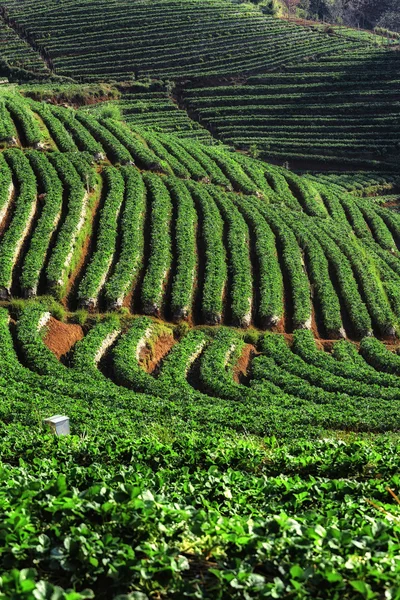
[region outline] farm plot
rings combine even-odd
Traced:
[[[400,312],[399,215],[371,199],[352,195],[341,185],[295,174],[227,150],[148,131],[127,132],[121,122],[79,115],[80,131],[97,137],[114,158],[128,155],[143,167],[152,167],[154,171],[139,170],[134,164],[109,166],[103,159],[95,170],[89,153],[9,149],[5,151],[2,235],[0,239],[0,263],[2,267],[2,294],[3,298],[51,294],[72,310],[80,306],[99,311],[124,307],[135,312],[196,324],[229,324],[241,327],[271,328],[289,333],[297,329],[311,329],[317,337],[337,339],[345,336],[356,339],[372,334],[391,339],[398,335]],[[113,137],[119,142],[110,153]]]
[[[173,79],[261,71],[284,63],[299,61],[306,57],[359,46],[359,42],[337,37],[332,38],[324,33],[266,16],[256,7],[249,5],[236,5],[225,0],[159,0],[150,4],[143,1],[110,3],[100,0],[83,5],[73,2],[63,3],[55,10],[51,0],[41,0],[40,4],[29,1],[22,4],[14,0],[6,0],[5,4],[12,18],[26,29],[51,57],[57,74],[88,80],[129,80],[132,76],[147,75],[154,78]]]
[[[390,567],[397,559],[393,548],[399,532],[396,520],[381,513],[396,514],[395,500],[385,488],[395,488],[398,468],[398,444],[395,437],[371,437],[378,432],[394,435],[397,430],[400,395],[400,357],[375,339],[363,338],[359,350],[351,342],[338,341],[329,352],[317,346],[310,332],[296,331],[290,346],[278,335],[248,335],[225,328],[191,330],[187,335],[148,317],[127,320],[115,316],[85,323],[83,337],[74,335],[70,351],[59,360],[49,347],[52,334],[62,325],[66,332],[71,325],[56,321],[47,302],[30,301],[22,307],[11,307],[13,323],[7,308],[0,308],[0,375],[2,379],[2,497],[7,500],[3,528],[11,541],[15,525],[15,512],[22,512],[33,525],[24,527],[24,544],[29,547],[28,558],[5,547],[0,591],[17,597],[22,584],[39,593],[41,589],[67,597],[72,572],[78,598],[114,598],[136,586],[142,595],[167,591],[170,598],[219,592],[234,600],[241,596],[221,574],[228,572],[254,596],[300,585],[310,597],[323,582],[326,599],[339,592],[350,596],[364,585],[373,593],[395,589],[398,575]],[[56,438],[42,433],[36,420],[61,411],[71,416],[72,437]],[[350,431],[368,433],[368,442],[351,437]],[[357,564],[357,580],[343,559]],[[172,558],[174,566],[173,577],[164,578]],[[88,421],[97,429],[96,436],[86,429]],[[113,561],[112,577],[103,562]],[[373,559],[374,552],[383,552],[378,565]],[[25,567],[27,559],[35,561],[35,569]],[[324,565],[325,559],[330,564],[311,570],[308,564]],[[200,585],[197,573],[205,571]],[[61,553],[62,561],[53,561]]]
[[[25,41],[10,27],[6,25],[0,17],[0,72],[2,77],[7,77],[21,79],[28,81],[32,79],[47,79],[51,73],[46,63],[40,55],[38,51],[36,51]]]
[[[208,130],[189,118],[185,110],[180,109],[172,99],[165,86],[159,83],[149,84],[139,83],[124,87],[120,99],[88,107],[91,112],[100,113],[110,107],[112,111],[116,106],[121,111],[124,121],[134,128],[139,127],[155,131],[169,133],[183,139],[194,139],[206,143],[213,143],[213,139]]]
[[[250,149],[266,160],[282,163],[286,161],[303,169],[318,170],[318,166],[332,170],[336,165],[367,168],[393,170],[400,139],[399,107],[397,90],[400,79],[400,63],[396,52],[366,48],[351,52],[330,56],[304,64],[300,67],[287,66],[284,71],[249,77],[244,83],[228,85],[221,83],[212,87],[194,85],[182,89],[182,102],[201,123],[222,140],[240,149]]]
[[[225,328],[191,330],[178,341],[170,344],[167,353],[156,356],[156,368],[148,369],[149,361],[157,351],[159,340],[174,336],[174,328],[146,317],[123,320],[118,315],[108,316],[86,328],[86,335],[71,348],[63,363],[46,346],[46,334],[51,314],[43,301],[26,303],[20,313],[16,328],[16,341],[19,359],[11,351],[7,309],[1,308],[3,346],[2,353],[10,353],[10,361],[2,366],[2,374],[9,374],[13,363],[22,382],[43,387],[43,393],[51,383],[42,377],[58,377],[60,393],[66,393],[68,385],[83,386],[77,395],[83,398],[87,390],[89,400],[97,384],[106,393],[121,393],[121,398],[129,398],[133,394],[146,394],[168,399],[183,393],[202,406],[213,398],[236,402],[238,427],[240,411],[247,411],[245,419],[249,432],[261,434],[270,420],[270,411],[281,411],[280,419],[289,409],[289,405],[303,403],[303,412],[294,411],[284,427],[284,421],[279,425],[286,431],[311,423],[313,428],[319,427],[339,430],[378,431],[398,430],[397,415],[400,398],[400,357],[375,338],[363,337],[358,349],[352,342],[342,340],[332,344],[329,352],[318,347],[311,332],[298,330],[294,334],[289,345],[283,335],[251,333]],[[222,412],[210,420],[217,426],[228,419],[229,402],[220,404]],[[241,377],[237,367],[244,355],[248,356],[241,373],[247,377]],[[213,402],[207,413],[213,415]],[[368,407],[363,400],[368,399]]]
[[[393,209],[399,190],[397,167],[398,52],[371,48],[370,36],[329,34],[264,15],[265,8],[223,0],[59,0],[5,0],[1,13],[14,29],[1,31],[13,77],[37,81],[30,86],[3,85],[0,94],[0,382],[0,598],[16,600],[180,600],[184,598],[236,600],[265,598],[339,600],[399,600],[400,213]],[[42,422],[51,415],[69,415],[69,436],[54,436]],[[298,173],[276,165],[298,160]],[[83,88],[57,74],[89,82]],[[210,129],[232,147],[211,138]],[[34,62],[45,56],[47,67]],[[356,173],[342,171],[358,164]]]

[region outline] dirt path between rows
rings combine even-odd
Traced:
[[[44,342],[46,345],[56,356],[59,360],[64,355],[71,350],[75,343],[84,337],[83,331],[81,325],[63,323],[51,317],[48,324],[48,329]]]

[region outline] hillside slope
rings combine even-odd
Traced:
[[[145,75],[157,78],[181,79],[186,77],[227,76],[241,73],[258,72],[290,62],[298,62],[312,55],[320,55],[337,50],[357,47],[358,43],[342,38],[331,38],[326,34],[264,15],[251,4],[237,5],[227,0],[158,0],[149,3],[143,0],[133,2],[117,0],[93,0],[82,2],[64,0],[56,4],[51,0],[29,1],[5,0],[4,5],[10,18],[27,31],[51,58],[56,73],[82,80],[123,79]]]
[[[7,35],[14,36],[5,72],[23,84],[0,84],[0,600],[247,600],[399,600],[400,338],[400,231],[398,155],[397,54],[265,17],[254,7],[218,0],[111,0],[6,0]],[[51,414],[69,418],[70,435],[55,435],[46,423]],[[288,159],[326,170],[300,175],[279,165]],[[174,79],[132,81],[135,71]],[[59,73],[84,80],[85,84],[59,78]],[[229,147],[211,135],[210,130],[233,145]],[[368,170],[347,171],[357,163]],[[259,159],[269,155],[278,165]]]
[[[192,115],[221,139],[241,149],[257,148],[262,158],[280,162],[289,161],[292,166],[308,169],[321,167],[329,169],[338,165],[348,169],[360,167],[397,169],[400,140],[400,107],[398,94],[400,79],[400,53],[388,50],[378,50],[366,47],[353,52],[333,54],[301,65],[286,66],[282,71],[250,77],[238,84],[221,82],[212,86],[194,84],[181,87],[182,106],[188,107]]]
[[[34,101],[12,93],[3,96],[3,144],[14,146],[3,153],[2,239],[0,243],[0,292],[3,298],[51,293],[71,308],[111,309],[121,307],[178,321],[185,319],[196,324],[231,324],[241,327],[275,327],[289,333],[298,328],[313,328],[316,336],[335,338],[346,335],[357,338],[374,332],[381,336],[396,336],[400,314],[400,216],[370,199],[353,196],[334,183],[315,182],[222,148],[140,128],[129,129],[123,122],[88,110],[76,110]]]

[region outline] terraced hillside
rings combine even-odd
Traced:
[[[127,79],[133,76],[142,75],[166,79],[220,75],[224,76],[246,72],[256,72],[289,62],[299,61],[308,56],[356,47],[359,43],[340,37],[331,38],[322,33],[264,15],[251,4],[237,5],[225,0],[159,0],[149,3],[143,0],[132,2],[124,1],[92,0],[88,2],[64,1],[55,5],[53,0],[31,1],[6,0],[3,4],[7,9],[7,14],[34,37],[37,43],[51,56],[56,73],[84,80]]]
[[[397,53],[371,47],[372,34],[345,37],[267,17],[259,8],[226,0],[134,1],[7,0],[0,14],[17,44],[9,46],[7,77],[24,83],[0,86],[0,599],[21,600],[257,600],[263,598],[338,600],[399,600],[399,561],[400,229],[397,121]],[[55,436],[43,421],[52,415],[68,415],[71,434]],[[302,168],[296,173],[279,165],[290,160]],[[172,81],[132,78],[146,73]],[[83,79],[84,85],[59,76]]]
[[[121,321],[115,317],[81,327],[63,324],[52,317],[44,303],[12,308],[13,322],[5,308],[0,309],[0,373],[5,385],[1,387],[3,482],[0,493],[7,501],[3,530],[9,541],[3,552],[5,566],[1,590],[17,598],[23,585],[35,591],[45,589],[67,599],[73,572],[75,598],[111,598],[124,591],[149,596],[160,593],[176,598],[200,592],[204,597],[223,589],[227,597],[239,599],[243,589],[254,597],[283,587],[290,591],[298,582],[309,596],[324,582],[324,597],[330,598],[338,591],[351,595],[357,580],[376,593],[397,585],[390,565],[397,560],[392,548],[399,530],[395,520],[383,518],[378,510],[394,511],[384,484],[396,487],[397,443],[379,437],[375,443],[334,441],[335,429],[388,433],[397,430],[399,371],[398,356],[370,337],[361,342],[359,354],[351,342],[339,341],[331,354],[317,348],[309,332],[296,332],[291,349],[277,334],[247,338],[229,329],[193,330],[176,342],[170,328],[145,318]],[[75,435],[64,438],[29,433],[37,420],[61,411],[71,416]],[[15,512],[24,514],[30,525],[18,524],[27,552],[14,554]],[[283,443],[266,436],[278,430],[289,438],[320,437],[328,428],[330,439]],[[219,577],[221,573],[237,574],[237,561],[242,565],[240,592]],[[343,555],[357,564],[357,578],[344,564]],[[318,567],[303,575],[293,569],[294,562],[304,573],[311,559]],[[113,562],[112,574],[99,567],[100,561]],[[95,438],[86,428],[87,422],[98,429]],[[371,553],[383,552],[377,567]],[[164,578],[173,559],[173,575]],[[37,570],[24,568],[33,560]],[[263,436],[261,444],[252,434]]]
[[[0,17],[0,73],[1,77],[8,77],[13,73],[17,76],[28,80],[32,78],[47,79],[51,74],[50,70],[46,62],[40,54],[38,50],[33,48],[26,40],[22,39],[14,29],[9,26]]]
[[[151,84],[143,83],[124,85],[121,95],[118,100],[112,100],[106,104],[102,103],[93,105],[90,110],[95,113],[102,113],[110,107],[111,111],[119,110],[125,122],[133,127],[142,127],[146,129],[168,133],[172,133],[182,139],[191,138],[208,144],[215,142],[208,130],[195,121],[189,118],[186,111],[179,108],[177,104],[172,98],[168,90],[168,86],[157,82]]]
[[[381,336],[396,336],[400,311],[399,279],[400,271],[399,252],[400,216],[371,199],[356,197],[337,184],[308,179],[224,149],[141,129],[129,130],[121,121],[7,95],[2,106],[9,125],[4,140],[33,145],[31,151],[18,147],[6,149],[2,156],[3,197],[1,206],[3,238],[0,242],[0,291],[3,299],[51,293],[71,308],[112,309],[124,306],[132,311],[164,317],[168,320],[215,324],[222,322],[239,326],[276,327],[288,333],[297,328],[312,328],[320,337],[336,338],[347,335],[355,339],[374,332]]]
[[[262,158],[282,163],[286,161],[306,169],[315,168],[316,164],[332,170],[337,164],[348,168],[363,167],[396,166],[400,139],[398,89],[400,78],[400,56],[398,52],[365,48],[353,52],[333,54],[301,65],[286,66],[283,71],[249,77],[242,84],[195,85],[182,89],[182,101],[199,121],[225,142],[242,149],[256,148]]]

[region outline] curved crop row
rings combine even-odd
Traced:
[[[257,208],[256,204],[250,199],[232,194],[231,198],[247,221],[251,232],[250,237],[254,244],[257,258],[257,268],[253,273],[256,284],[256,292],[258,289],[258,299],[257,316],[262,327],[266,328],[277,325],[281,321],[283,314],[283,281],[276,250],[275,237],[270,227]]]
[[[164,292],[164,287],[171,265],[171,248],[170,225],[172,214],[172,207],[170,195],[162,179],[150,173],[146,173],[143,177],[148,192],[151,208],[150,245],[147,269],[142,283],[141,296],[142,305],[144,313],[156,315],[160,313]]]
[[[201,309],[203,318],[206,323],[217,324],[222,321],[223,300],[227,277],[226,255],[223,240],[223,234],[224,228],[222,219],[215,202],[203,185],[187,182],[187,186],[196,204],[199,216],[199,225],[201,232],[201,238],[204,245],[204,269],[203,284],[201,292]]]
[[[14,174],[17,186],[14,212],[11,221],[0,242],[0,296],[7,299],[11,294],[12,276],[13,270],[25,238],[29,230],[36,207],[37,196],[36,179],[28,160],[21,151],[15,149],[5,150],[4,155]]]
[[[51,160],[65,188],[66,214],[57,234],[55,242],[46,270],[47,288],[59,298],[64,292],[72,266],[78,237],[84,225],[87,210],[88,194],[76,169],[66,156],[58,153],[52,153]]]
[[[251,395],[248,388],[234,382],[233,378],[232,367],[238,359],[244,346],[243,340],[233,331],[227,329],[221,328],[207,347],[204,352],[201,358],[200,369],[200,379],[205,389],[213,396],[237,400],[244,400]]]
[[[194,291],[194,281],[197,261],[196,254],[196,243],[197,215],[192,197],[184,183],[178,179],[170,178],[165,181],[174,206],[175,218],[174,240],[175,248],[175,274],[173,278],[170,307],[173,319],[177,321],[188,318],[191,313]]]
[[[144,238],[144,221],[146,209],[146,190],[140,173],[129,165],[121,169],[125,184],[125,191],[124,202],[120,221],[121,233],[120,249],[118,258],[111,275],[104,285],[105,298],[109,308],[116,308],[122,306],[124,300],[138,273],[143,256]]]
[[[32,109],[35,112],[39,115],[48,129],[59,151],[64,152],[77,152],[77,147],[72,136],[59,119],[55,115],[48,105],[44,103],[37,102],[30,100],[29,105]]]
[[[118,317],[113,315],[106,318],[92,328],[86,336],[76,344],[71,363],[72,369],[80,373],[86,377],[90,377],[96,379],[101,379],[104,377],[98,369],[98,364],[109,347],[114,343],[120,333],[120,325]]]
[[[124,180],[120,172],[113,167],[107,167],[103,172],[106,197],[100,215],[98,230],[96,233],[96,247],[91,257],[79,286],[77,296],[80,304],[89,307],[96,307],[99,294],[106,280],[113,258],[116,247],[117,233],[117,228],[116,224],[123,200],[124,196]]]
[[[101,121],[101,122],[112,134],[128,151],[132,157],[134,162],[141,168],[162,173],[169,171],[166,167],[150,149],[141,141],[136,137],[134,133],[130,130],[122,123],[113,119],[108,118]]]
[[[234,325],[241,327],[247,327],[251,324],[253,291],[252,284],[252,270],[249,252],[249,233],[248,228],[244,219],[236,207],[230,200],[228,196],[216,189],[210,188],[210,193],[217,205],[226,224],[227,233],[226,231],[227,248],[229,252],[228,258],[229,268],[231,278],[230,293],[230,304],[231,318]]]
[[[24,296],[28,297],[37,295],[39,280],[45,261],[51,239],[60,219],[61,215],[63,196],[63,190],[61,182],[54,167],[42,153],[36,151],[32,151],[27,154],[40,186],[43,191],[39,199],[42,204],[42,208],[40,216],[36,224],[30,241],[28,250],[23,261],[20,283],[21,289]]]
[[[5,102],[6,106],[23,135],[24,139],[28,146],[36,146],[42,142],[42,134],[40,130],[39,125],[29,107],[21,99],[16,96],[6,97]]]

